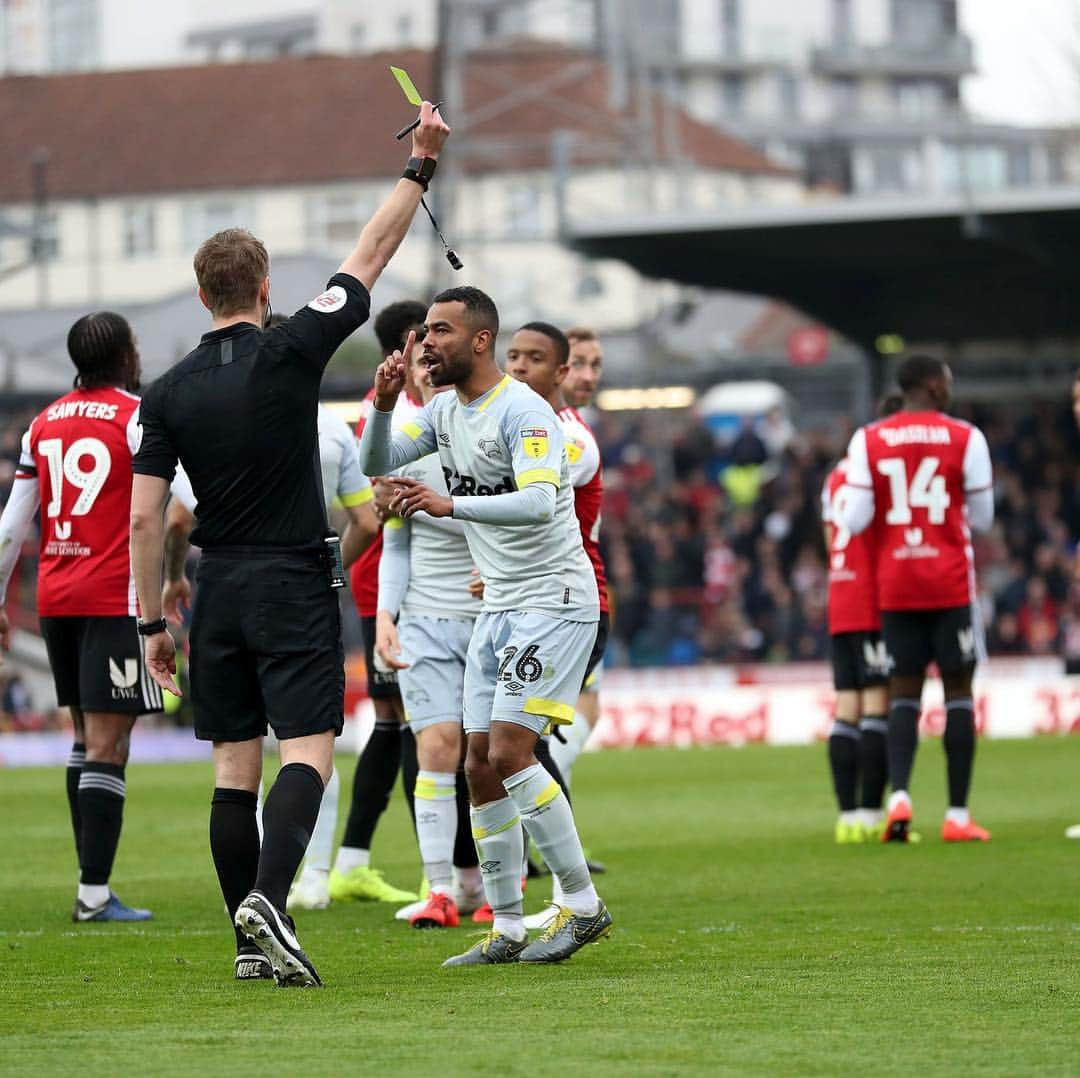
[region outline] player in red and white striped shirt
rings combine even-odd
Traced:
[[[33,420],[23,440],[21,457],[12,494],[0,520],[0,646],[9,648],[9,626],[3,607],[7,584],[38,507],[42,508],[37,604],[59,704],[70,708],[76,735],[67,771],[67,791],[80,868],[80,879],[73,921],[146,920],[151,912],[124,906],[108,888],[121,828],[129,738],[137,715],[162,710],[162,692],[145,671],[142,642],[136,627],[137,604],[129,554],[129,516],[132,482],[132,460],[140,438],[138,388],[140,372],[139,356],[129,324],[119,314],[101,312],[81,317],[70,329],[67,347],[78,372],[73,391],[53,402]]]
[[[944,414],[951,400],[952,373],[944,361],[925,356],[911,356],[900,366],[897,378],[905,399],[901,412],[863,427],[851,438],[840,522],[857,535],[872,526],[883,634],[891,665],[889,735],[890,799],[885,841],[906,841],[912,814],[908,785],[917,745],[917,727],[926,668],[934,660],[943,678],[947,714],[944,741],[948,764],[949,806],[941,833],[945,841],[987,841],[990,834],[972,821],[967,805],[975,748],[972,679],[981,648],[972,616],[975,585],[971,530],[984,531],[992,525],[994,509],[991,462],[986,439],[977,427]]]

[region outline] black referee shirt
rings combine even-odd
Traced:
[[[199,346],[149,387],[141,402],[142,441],[133,463],[133,472],[172,480],[179,460],[189,476],[197,503],[196,526],[190,539],[199,547],[232,546],[299,547],[321,542],[326,530],[317,437],[317,406],[322,373],[338,346],[369,317],[370,297],[365,287],[351,275],[335,273],[324,292],[283,323],[265,332],[247,322],[204,334]]]

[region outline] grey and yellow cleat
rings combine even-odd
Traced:
[[[491,929],[477,944],[465,952],[447,959],[442,965],[448,967],[513,963],[518,961],[520,956],[528,945],[528,938],[517,941]]]
[[[549,963],[559,962],[569,958],[582,947],[589,943],[597,942],[610,933],[613,922],[607,907],[601,902],[597,911],[591,915],[581,915],[561,906],[557,915],[542,935],[524,949],[519,958],[520,962]]]

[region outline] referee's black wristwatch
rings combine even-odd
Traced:
[[[151,636],[166,631],[167,625],[166,617],[161,617],[154,621],[147,622],[137,621],[137,631],[140,636]]]
[[[436,158],[426,157],[414,157],[410,157],[404,170],[402,176],[419,184],[426,191],[436,169],[437,163]]]

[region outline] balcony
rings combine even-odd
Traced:
[[[831,45],[814,49],[812,55],[812,68],[822,75],[855,77],[869,75],[956,78],[975,72],[973,50],[970,39],[962,34],[919,45],[895,41],[873,46],[854,43]]]

